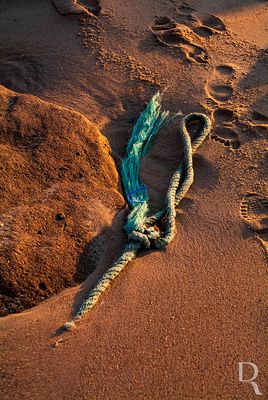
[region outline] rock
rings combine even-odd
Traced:
[[[1,315],[21,311],[37,304],[43,299],[83,280],[94,267],[94,263],[89,254],[81,258],[85,245],[90,249],[90,242],[103,228],[111,223],[113,215],[124,203],[123,198],[117,190],[118,184],[118,174],[110,152],[109,144],[96,126],[79,113],[41,100],[31,95],[14,93],[0,85],[0,186],[1,194],[0,217],[0,265]]]

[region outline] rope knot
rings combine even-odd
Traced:
[[[146,248],[150,248],[152,243],[156,240],[160,238],[160,232],[159,228],[155,225],[154,226],[146,227],[141,230],[143,231],[132,231],[127,237],[131,240],[140,242],[142,246]]]
[[[156,94],[149,103],[147,107],[140,116],[132,131],[132,135],[127,146],[127,156],[122,160],[121,175],[124,192],[131,210],[124,228],[128,236],[129,241],[120,257],[115,261],[111,267],[99,280],[96,287],[92,289],[71,322],[64,325],[65,329],[69,330],[75,327],[74,321],[79,319],[96,304],[100,297],[116,278],[123,269],[137,254],[140,248],[162,248],[171,242],[175,234],[176,224],[176,208],[189,189],[193,181],[193,166],[192,157],[211,129],[211,122],[206,115],[197,113],[189,114],[182,118],[179,128],[182,140],[184,156],[170,182],[166,197],[165,207],[161,210],[150,216],[148,189],[139,181],[139,172],[142,158],[146,155],[159,129],[175,117],[168,117],[168,112],[161,112],[160,94]],[[188,125],[198,119],[202,124],[202,128],[196,138],[192,141],[188,129]]]

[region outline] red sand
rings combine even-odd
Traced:
[[[97,279],[120,253],[126,240],[122,228],[125,212],[124,207],[118,214],[105,192],[105,180],[99,180],[98,219],[95,231],[98,255],[94,271],[80,287],[69,288],[28,310],[1,318],[2,347],[1,352],[1,398],[10,400],[43,399],[109,399],[113,400],[132,399],[246,400],[255,398],[253,386],[238,381],[238,362],[249,361],[256,364],[260,373],[256,379],[263,396],[267,398],[267,352],[266,348],[267,290],[266,258],[267,240],[267,190],[265,184],[267,161],[265,156],[267,123],[268,119],[265,92],[267,56],[264,51],[267,41],[264,28],[267,9],[263,1],[199,0],[186,2],[174,1],[101,1],[101,11],[98,16],[60,15],[50,1],[40,0],[25,2],[15,0],[1,3],[1,36],[0,83],[17,92],[30,93],[46,101],[58,104],[63,116],[69,113],[63,106],[82,113],[99,128],[109,141],[116,164],[122,154],[135,120],[152,94],[164,89],[164,107],[173,111],[191,112],[204,111],[213,118],[214,128],[210,138],[205,142],[195,158],[195,181],[187,197],[181,204],[177,224],[177,237],[165,251],[144,252],[128,266],[99,304],[80,322],[77,330],[65,334],[59,329],[79,306],[84,292],[94,286]],[[154,206],[160,206],[167,188],[168,180],[178,163],[180,153],[178,136],[175,124],[159,137],[143,164],[142,175],[150,190]],[[174,27],[155,29],[159,22],[156,16],[164,17]],[[254,202],[248,203],[247,193],[257,193]],[[93,2],[80,1],[85,6],[94,6]],[[118,186],[115,170],[112,186]],[[25,177],[22,173],[16,182],[23,183]],[[114,191],[113,196],[120,203],[121,197]],[[76,210],[85,210],[83,201]],[[90,184],[85,186],[92,197]]]

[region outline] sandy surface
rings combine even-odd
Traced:
[[[95,203],[97,218],[90,214],[90,220],[94,226],[83,238],[79,248],[75,238],[72,242],[79,260],[79,251],[89,255],[98,241],[98,256],[94,263],[95,269],[81,286],[68,288],[31,309],[1,318],[1,399],[133,399],[246,400],[255,398],[252,385],[238,382],[238,362],[249,361],[258,365],[259,374],[256,380],[264,398],[268,396],[267,377],[267,278],[267,165],[267,75],[267,7],[264,1],[200,0],[186,2],[162,0],[149,1],[111,0],[70,2],[39,0],[26,1],[11,0],[0,3],[0,31],[1,37],[0,84],[16,92],[12,98],[30,92],[33,105],[45,101],[39,116],[49,118],[48,107],[62,114],[49,132],[60,143],[62,119],[69,139],[73,129],[67,113],[73,114],[74,109],[105,143],[101,133],[108,139],[114,160],[106,153],[107,161],[111,166],[99,181],[99,200],[94,202],[97,186],[84,184],[83,189],[88,196],[76,204],[69,216],[83,220],[86,207]],[[163,251],[143,252],[125,270],[94,310],[81,321],[77,330],[64,333],[59,329],[72,315],[79,305],[84,294],[120,253],[126,240],[121,228],[126,212],[122,199],[115,189],[118,185],[114,162],[118,167],[135,120],[148,100],[158,90],[164,91],[164,107],[174,112],[204,112],[213,118],[214,126],[209,139],[203,144],[195,158],[195,183],[178,211],[176,239]],[[180,143],[175,124],[160,135],[142,166],[142,178],[149,187],[153,206],[158,208],[162,204],[169,179],[178,163],[180,155]],[[12,140],[7,137],[9,118],[1,96],[1,146],[29,164],[32,174],[34,167],[25,147],[31,140],[15,133]],[[18,189],[25,184],[25,176],[21,173],[8,176],[20,197],[23,219],[29,196]],[[5,198],[4,215],[14,209],[11,195]],[[62,262],[57,265],[55,274],[64,272],[66,258],[62,254]],[[59,177],[60,184],[79,185],[75,180]],[[55,157],[48,152],[47,165],[56,166]],[[28,108],[28,126],[36,126],[35,114],[32,119]],[[70,248],[69,242],[61,235],[62,250]],[[112,177],[111,190],[105,187],[106,176]],[[16,169],[15,157],[8,161],[12,172]],[[36,240],[38,233],[31,229],[29,241]],[[18,111],[17,119],[25,120],[23,108]],[[89,168],[98,174],[100,167],[91,163]],[[46,189],[35,182],[41,195]],[[1,260],[8,261],[7,253],[1,253]],[[71,171],[72,163],[68,156],[65,160]],[[3,238],[9,237],[6,231],[0,238],[3,247]],[[14,269],[21,273],[14,257]],[[77,270],[79,263],[74,260],[73,268]],[[46,207],[54,211],[52,203]]]

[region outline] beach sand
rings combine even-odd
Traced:
[[[268,252],[267,133],[268,116],[267,87],[267,25],[268,7],[264,1],[202,0],[108,1],[10,0],[1,2],[0,105],[1,175],[2,197],[0,222],[1,266],[1,398],[14,400],[133,399],[245,400],[255,398],[254,387],[238,380],[238,362],[252,362],[259,370],[256,380],[263,398],[268,397],[267,374],[267,256]],[[136,119],[156,91],[163,91],[163,108],[175,113],[203,112],[212,118],[213,130],[194,158],[195,181],[186,197],[180,204],[177,217],[177,233],[173,242],[163,250],[144,251],[129,264],[96,306],[78,324],[78,329],[65,333],[60,327],[74,315],[85,295],[121,253],[127,240],[122,228],[127,212],[117,171]],[[149,190],[153,208],[161,208],[170,179],[181,158],[181,142],[175,121],[163,129],[142,164],[141,175]],[[252,366],[245,369],[245,379],[253,376]]]

